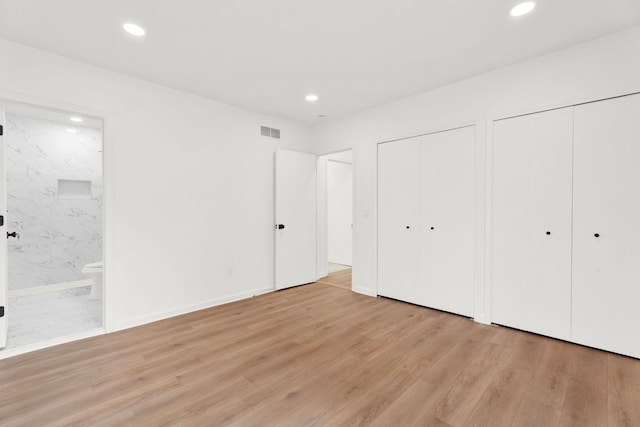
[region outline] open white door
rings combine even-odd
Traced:
[[[275,289],[282,289],[316,281],[316,155],[278,149],[276,153],[275,164],[275,217],[276,221],[275,256]]]
[[[7,313],[8,299],[8,281],[7,254],[6,221],[7,200],[6,195],[6,179],[5,156],[5,145],[4,140],[5,120],[4,107],[0,105],[0,349],[6,346],[8,327]]]

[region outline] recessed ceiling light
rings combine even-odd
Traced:
[[[306,96],[305,99],[310,102],[314,102],[318,100],[319,99],[318,95],[314,94],[310,94]]]
[[[517,5],[511,9],[510,14],[515,17],[522,16],[531,12],[535,7],[536,6],[534,2],[528,1],[530,2],[524,2]]]
[[[74,116],[69,118],[71,119],[70,120],[74,122],[81,122],[84,120],[80,117]]]
[[[67,131],[70,133],[75,133],[73,134],[77,133],[77,130],[72,128],[68,128]]]
[[[123,26],[124,30],[133,35],[138,36],[144,36],[146,32],[143,28],[135,24],[131,23],[125,23]]]

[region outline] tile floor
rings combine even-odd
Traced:
[[[94,300],[89,299],[90,287],[85,287],[77,288],[9,299],[7,310],[9,326],[6,350],[78,333],[102,327],[102,299]]]

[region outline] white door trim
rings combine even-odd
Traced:
[[[8,319],[9,315],[8,302],[8,246],[6,233],[8,220],[6,216],[7,210],[6,177],[5,144],[5,140],[4,136],[6,132],[5,110],[4,105],[0,102],[0,124],[2,127],[2,136],[0,136],[0,215],[2,215],[3,223],[0,228],[0,305],[2,308],[2,316],[0,319],[0,349],[5,348],[8,338]]]
[[[348,147],[343,149],[335,150],[317,155],[318,163],[317,172],[318,176],[317,205],[317,223],[318,227],[317,240],[317,247],[318,259],[317,263],[318,279],[328,274],[328,217],[327,202],[328,198],[327,189],[327,164],[328,156],[340,153],[351,151],[352,155],[352,159],[351,163],[352,169],[352,222],[353,226],[351,231],[352,235],[352,276],[357,269],[355,260],[356,248],[354,239],[356,223],[355,207],[356,193],[356,174],[355,147]],[[352,289],[354,288],[352,279]]]
[[[104,333],[116,332],[114,315],[115,309],[114,298],[115,290],[107,283],[114,283],[115,269],[113,263],[108,261],[114,258],[115,217],[114,212],[115,188],[115,168],[114,155],[115,147],[108,135],[109,121],[107,113],[85,105],[80,105],[5,91],[0,91],[0,105],[12,104],[37,109],[62,112],[72,115],[79,115],[102,121],[102,167],[103,189],[103,225],[102,223],[104,268],[103,275],[103,325],[101,329]]]

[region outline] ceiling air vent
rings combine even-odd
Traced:
[[[261,126],[260,129],[260,134],[263,136],[271,137],[273,138],[280,139],[280,135],[281,133],[280,129],[270,128],[265,126]]]

